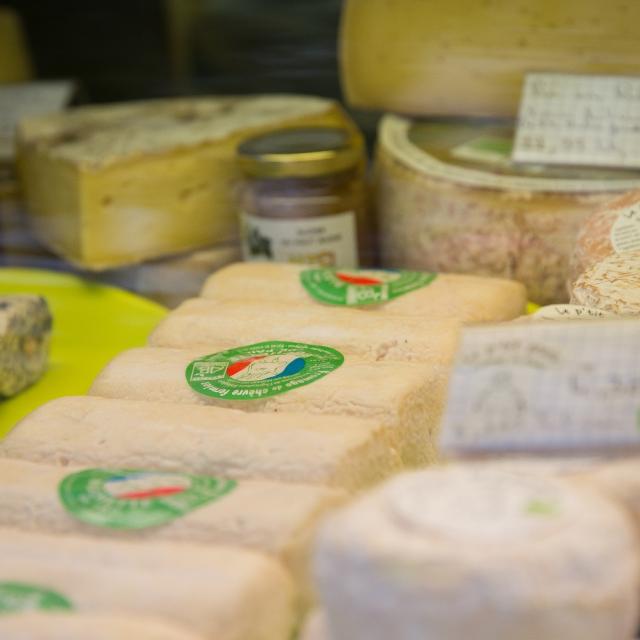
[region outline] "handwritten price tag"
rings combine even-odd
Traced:
[[[627,168],[640,168],[640,77],[628,76],[601,76],[541,73],[530,73],[525,80],[512,159],[516,162],[529,162],[549,164],[604,166]]]

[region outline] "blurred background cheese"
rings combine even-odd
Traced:
[[[223,546],[180,544],[147,541],[143,543],[119,540],[98,540],[90,537],[52,535],[1,528],[0,533],[0,554],[3,558],[0,580],[44,585],[67,599],[78,612],[116,612],[125,614],[159,616],[215,640],[290,640],[294,623],[294,594],[290,578],[277,561],[257,553]]]
[[[246,136],[287,126],[336,125],[354,127],[336,103],[328,99],[300,96],[258,96],[254,97],[188,98],[81,107],[63,113],[22,120],[18,134],[18,161],[27,204],[33,226],[42,242],[57,253],[81,267],[98,270],[130,264],[234,239],[236,235],[236,214],[232,201],[232,184],[238,175],[234,160],[236,145]]]
[[[509,125],[429,122],[388,115],[380,123],[375,175],[376,204],[380,231],[382,265],[388,267],[496,276],[516,279],[526,285],[530,300],[540,304],[567,302],[566,282],[569,272],[569,262],[580,225],[598,207],[619,193],[640,186],[640,172],[629,172],[513,165],[509,159],[513,131]]]
[[[640,19],[640,4],[626,0],[614,0],[604,6],[601,0],[539,0],[533,3],[528,0],[495,0],[488,2],[473,0],[394,0],[349,0],[344,3],[340,37],[341,79],[347,102],[354,106],[418,115],[492,116],[514,116],[517,112],[524,73],[535,71],[637,75],[640,71],[640,46],[634,26]]]
[[[402,462],[391,447],[389,435],[380,420],[365,420],[354,417],[302,414],[298,413],[260,414],[216,407],[186,406],[182,404],[155,403],[77,396],[53,400],[29,414],[0,442],[0,457],[20,459],[55,465],[102,466],[180,471],[239,479],[262,479],[325,485],[354,491],[362,489],[400,470]]]

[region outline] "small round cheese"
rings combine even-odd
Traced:
[[[639,560],[634,529],[628,517],[618,505],[596,492],[553,477],[509,471],[487,465],[456,465],[399,476],[329,519],[320,533],[315,562],[316,577],[335,640],[412,640],[416,638],[494,640],[568,640],[619,640],[632,637],[638,614]]]

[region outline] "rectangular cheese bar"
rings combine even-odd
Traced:
[[[356,133],[355,127],[334,101],[316,97],[276,95],[266,96],[186,98],[79,107],[57,114],[24,119],[17,130],[17,154],[28,210],[36,233],[46,246],[83,268],[101,270],[229,241],[237,236],[237,216],[231,187],[239,176],[234,153],[239,142],[249,136],[288,126],[344,126]]]
[[[200,356],[221,351],[220,345],[211,344],[207,351],[160,348],[142,348],[125,351],[110,362],[97,377],[90,391],[90,395],[114,398],[144,400],[157,403],[174,402],[189,405],[209,405],[239,409],[250,412],[285,413],[289,412],[349,416],[374,419],[388,428],[405,464],[424,465],[436,459],[435,440],[443,407],[448,367],[415,363],[367,362],[346,357],[344,364],[327,375],[309,384],[278,395],[252,400],[226,400],[203,395],[193,390],[186,382],[185,371],[188,364]]]
[[[309,552],[318,521],[329,511],[344,502],[348,494],[340,490],[319,486],[261,481],[243,480],[232,486],[222,480],[229,489],[226,493],[201,506],[159,526],[143,528],[113,528],[88,524],[74,517],[65,507],[58,492],[60,483],[72,474],[84,471],[83,467],[59,467],[3,458],[0,462],[0,526],[48,533],[88,535],[111,538],[115,537],[144,541],[169,541],[242,546],[278,557],[294,576],[307,601],[312,591],[308,571]],[[116,496],[126,491],[148,490],[168,484],[189,486],[189,475],[184,473],[153,472],[139,476],[117,471],[117,467],[102,467],[117,477]],[[136,520],[135,509],[131,507],[129,516],[111,516],[109,509],[128,508],[127,500],[114,498],[112,504],[94,507],[93,513],[108,520],[112,517],[134,524]]]
[[[374,313],[418,317],[425,320],[455,319],[465,323],[502,321],[512,319],[523,314],[526,306],[526,291],[523,285],[517,282],[505,279],[453,274],[438,274],[431,283],[379,305],[360,307],[359,310]],[[264,302],[284,302],[291,306],[312,305],[315,310],[322,304],[312,298],[302,286],[300,280],[300,273],[310,267],[301,265],[270,263],[236,263],[226,267],[209,277],[201,293],[202,297],[218,300],[250,300]],[[331,305],[339,313],[344,307]],[[362,275],[377,273],[364,271]]]
[[[5,612],[0,617],[0,638],[6,640],[207,640],[205,636],[193,633],[159,617],[137,616],[129,616],[118,613],[81,613],[76,611],[54,610],[28,611],[10,614]]]
[[[52,591],[79,612],[119,612],[134,615],[160,616],[214,640],[290,640],[295,616],[293,585],[288,575],[278,562],[267,556],[246,550],[220,546],[146,541],[142,543],[130,541],[74,536],[62,536],[0,528],[0,587],[18,583]]]
[[[224,303],[197,297],[185,302],[162,321],[148,341],[153,346],[182,348],[206,347],[210,344],[223,345],[227,348],[235,346],[240,335],[245,343],[251,343],[277,339],[321,344],[326,341],[342,352],[370,361],[418,361],[442,364],[451,364],[457,347],[460,323],[450,320],[431,320],[412,317],[398,319],[385,314],[364,314],[355,309],[342,309],[337,312],[328,306],[293,305],[282,303],[228,301]]]
[[[21,421],[0,443],[0,456],[60,465],[107,466],[125,468],[144,468],[228,477],[236,479],[270,479],[275,481],[314,483],[357,491],[380,481],[401,468],[400,458],[390,444],[389,435],[380,420],[364,420],[349,416],[321,416],[295,413],[261,414],[216,407],[110,399],[87,396],[56,399],[35,410]]]

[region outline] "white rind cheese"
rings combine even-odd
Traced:
[[[218,640],[289,640],[294,625],[294,591],[289,577],[276,560],[250,551],[221,546],[181,544],[146,541],[142,543],[118,540],[97,540],[90,537],[49,535],[2,528],[0,532],[0,555],[3,559],[0,571],[0,580],[45,586],[67,599],[75,610],[88,613],[117,611],[125,614],[162,617],[210,638]]]
[[[224,346],[211,344],[207,351],[160,348],[144,348],[125,351],[110,362],[96,378],[89,392],[93,396],[164,403],[171,402],[189,405],[208,405],[238,409],[250,412],[274,413],[289,412],[346,416],[374,419],[388,428],[392,439],[406,465],[424,465],[436,459],[435,441],[443,408],[449,368],[442,366],[413,363],[378,362],[372,363],[346,357],[344,364],[324,377],[309,384],[278,395],[253,400],[233,400],[219,399],[196,392],[186,383],[185,372],[188,364],[199,357],[224,350]]]
[[[56,399],[35,410],[21,421],[0,443],[0,457],[21,459],[47,464],[144,468],[168,471],[180,471],[239,479],[266,479],[287,482],[321,484],[356,492],[400,470],[401,462],[390,444],[388,433],[380,421],[368,421],[349,416],[322,416],[296,413],[260,414],[222,408],[108,399],[87,396]]]
[[[418,637],[457,640],[464,637],[479,640],[567,640],[616,640],[632,637],[637,625],[640,566],[635,532],[626,514],[616,504],[597,493],[556,479],[530,476],[488,467],[454,467],[401,475],[330,518],[321,531],[315,557],[315,576],[330,623],[333,640],[407,640]]]

